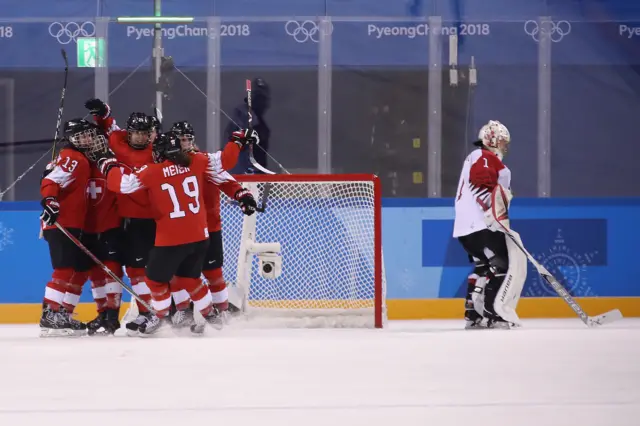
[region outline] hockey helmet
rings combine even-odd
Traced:
[[[497,155],[502,159],[504,155],[508,152],[508,145],[510,142],[510,133],[505,125],[496,120],[491,120],[479,130],[478,140],[473,144],[480,147],[485,147]]]
[[[159,131],[161,128],[161,123],[157,116],[148,116],[148,119],[150,123],[151,128]]]
[[[97,154],[103,152],[107,151],[108,147],[107,141],[104,135],[95,124],[81,118],[77,118],[65,122],[63,126],[63,134],[65,139],[76,149],[82,153],[91,160],[97,160]]]
[[[170,131],[165,133],[159,134],[155,141],[153,143],[152,150],[153,158],[155,163],[160,163],[166,160],[171,160],[182,153],[181,143],[179,137],[175,132]]]
[[[134,112],[128,117],[127,124],[128,142],[131,147],[135,149],[143,149],[147,147],[151,141],[151,132],[153,128],[152,122],[146,114],[138,112]]]
[[[176,133],[180,139],[183,151],[187,152],[196,150],[195,141],[195,133],[192,125],[187,121],[180,121],[174,123],[169,131]]]

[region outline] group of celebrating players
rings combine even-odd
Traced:
[[[49,246],[53,274],[46,286],[40,328],[42,336],[114,334],[120,327],[119,316],[122,292],[122,286],[93,261],[57,227],[62,227],[74,236],[119,278],[127,275],[134,291],[145,303],[136,302],[139,316],[125,325],[129,335],[152,334],[165,325],[180,328],[188,327],[193,333],[202,333],[205,325],[194,322],[194,309],[198,310],[209,324],[219,328],[229,307],[227,287],[222,274],[222,244],[220,210],[220,190],[235,201],[246,216],[256,212],[256,200],[227,171],[236,165],[240,151],[246,146],[260,143],[256,130],[241,129],[234,132],[223,150],[213,153],[201,153],[196,146],[194,129],[187,121],[175,122],[167,133],[161,133],[159,119],[138,112],[130,114],[124,130],[118,127],[107,104],[98,99],[90,99],[84,104],[95,120],[73,119],[64,124],[64,144],[55,161],[48,165],[41,183],[43,235]],[[73,315],[86,281],[90,281],[99,316],[87,324],[77,321]]]

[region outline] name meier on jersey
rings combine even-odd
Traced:
[[[458,190],[455,200],[455,218],[453,236],[455,238],[467,235],[487,228],[484,219],[483,210],[478,200],[486,201],[496,184],[500,184],[506,188],[510,188],[511,172],[496,155],[485,149],[476,149],[467,156],[464,162],[459,181]],[[487,176],[492,176],[492,179],[487,179]]]
[[[172,165],[170,166],[164,167],[163,170],[164,177],[170,177],[179,175],[191,172],[190,168],[178,165]]]

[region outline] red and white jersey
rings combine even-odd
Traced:
[[[56,197],[60,205],[60,214],[57,221],[66,228],[83,229],[87,208],[87,202],[85,193],[90,176],[90,164],[87,158],[77,150],[70,148],[64,148],[59,152],[54,169],[42,180],[40,191],[42,197]],[[48,226],[43,229],[52,229],[56,226]]]
[[[152,149],[152,143],[145,148],[140,150],[132,148],[129,144],[127,131],[119,128],[114,118],[110,116],[106,118],[95,117],[97,125],[108,135],[109,147],[115,154],[118,161],[122,167],[122,172],[126,174],[130,174],[153,162]],[[120,194],[117,197],[118,211],[121,217],[128,218],[135,218],[148,219],[153,218],[153,209],[148,198],[147,193],[143,191],[135,194],[126,195]]]
[[[207,212],[208,231],[212,233],[221,230],[220,201],[220,190],[222,189],[226,195],[233,199],[237,191],[242,190],[242,186],[235,181],[226,183],[220,186],[208,180],[204,182],[205,188],[204,195]],[[221,167],[225,170],[229,170],[237,165],[240,148],[235,142],[228,142],[221,152],[220,157]]]
[[[193,153],[190,167],[182,167],[168,161],[151,164],[132,174],[126,175],[118,168],[114,168],[108,173],[107,184],[109,189],[118,193],[129,194],[146,189],[158,215],[155,219],[157,224],[155,246],[175,246],[204,240],[208,238],[207,214],[203,191],[205,181],[210,181],[220,186],[238,184],[231,175],[222,168],[220,152],[213,154]]]
[[[464,162],[459,181],[458,189],[455,200],[455,218],[453,236],[455,238],[467,235],[487,228],[484,219],[484,209],[489,206],[491,192],[498,183],[506,188],[510,188],[511,178],[511,172],[494,153],[486,149],[476,149],[468,155]]]
[[[91,175],[86,188],[86,195],[88,203],[88,208],[83,231],[90,233],[101,233],[111,229],[119,227],[121,220],[117,211],[116,194],[108,190],[106,180],[96,165],[91,165]]]

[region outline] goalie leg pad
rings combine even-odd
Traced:
[[[494,310],[501,318],[518,325],[522,324],[516,312],[516,308],[520,298],[527,275],[527,260],[526,256],[511,239],[507,238],[507,246],[509,258],[509,265],[502,283],[498,289],[494,303]],[[521,242],[519,235],[515,231],[510,231],[517,239]]]

